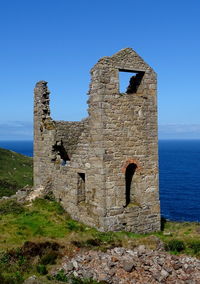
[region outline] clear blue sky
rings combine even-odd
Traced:
[[[99,58],[111,55],[124,47],[131,47],[143,57],[154,69],[158,75],[158,98],[160,134],[160,138],[200,138],[200,15],[200,0],[145,0],[141,1],[129,0],[37,0],[1,0],[0,5],[0,40],[1,44],[0,57],[0,140],[11,139],[31,139],[33,100],[33,89],[36,82],[40,80],[48,80],[51,93],[51,102],[52,118],[59,120],[79,120],[87,116],[87,107],[86,103],[90,77],[89,71]]]

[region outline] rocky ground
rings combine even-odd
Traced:
[[[128,250],[124,248],[120,247],[108,250],[107,252],[93,251],[81,251],[78,253],[71,259],[64,257],[60,269],[63,269],[65,273],[69,278],[72,275],[78,278],[91,278],[104,283],[123,284],[121,283],[141,284],[167,283],[174,284],[196,284],[200,283],[200,260],[186,256],[179,256],[171,255],[163,251],[152,251],[146,249],[145,246],[141,245],[133,250]]]

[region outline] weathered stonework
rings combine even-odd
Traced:
[[[71,216],[75,219],[104,231],[112,231],[123,230],[141,233],[156,231],[160,229],[160,212],[158,182],[158,159],[157,122],[156,73],[130,48],[126,48],[110,57],[102,57],[91,70],[91,79],[88,104],[88,118],[79,122],[73,122],[55,121],[51,119],[49,105],[49,92],[46,81],[37,82],[35,89],[34,124],[34,187],[48,187],[52,189],[56,197]],[[131,77],[126,93],[119,93],[119,72],[135,72],[136,76]]]

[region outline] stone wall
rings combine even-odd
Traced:
[[[35,93],[35,103],[34,178],[35,186],[50,186],[54,192],[56,197],[70,214],[74,218],[103,231],[114,230],[125,230],[142,233],[160,230],[160,214],[158,184],[158,158],[157,121],[156,74],[132,49],[127,48],[111,56],[100,59],[92,69],[88,103],[89,107],[89,117],[81,122],[67,122],[53,121],[50,116],[49,103],[49,93],[46,82],[42,81],[36,84]],[[130,83],[125,94],[119,92],[119,72],[130,72]]]

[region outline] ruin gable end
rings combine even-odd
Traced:
[[[160,230],[160,210],[158,180],[158,150],[157,127],[157,90],[156,74],[150,66],[131,48],[126,48],[109,57],[102,57],[91,70],[91,79],[88,103],[88,117],[80,122],[54,121],[50,116],[49,97],[49,92],[46,81],[41,81],[36,84],[34,92],[34,187],[52,189],[56,198],[73,218],[86,224],[97,228],[102,231],[116,231],[123,230],[138,233],[146,233]],[[124,91],[120,91],[120,73],[129,74],[130,78]]]

